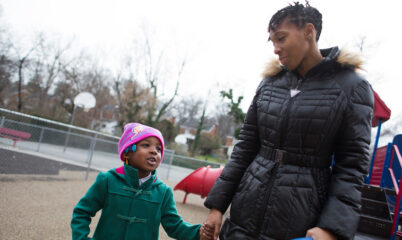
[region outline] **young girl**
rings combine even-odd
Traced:
[[[90,231],[89,226],[92,217],[102,208],[102,213],[92,239],[132,239],[145,240],[158,239],[160,222],[170,237],[177,239],[199,239],[200,224],[193,225],[183,221],[181,217],[177,212],[173,195],[172,189],[156,177],[156,169],[159,165],[163,156],[164,146],[163,137],[157,129],[136,123],[130,123],[125,126],[123,134],[118,145],[118,151],[120,158],[125,164],[121,167],[110,170],[105,173],[99,173],[95,182],[90,188],[86,194],[78,203],[74,209],[71,224],[73,239],[87,239]]]

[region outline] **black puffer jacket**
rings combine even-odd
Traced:
[[[342,239],[352,239],[357,228],[359,217],[361,195],[357,187],[361,185],[368,169],[371,120],[373,104],[373,94],[369,83],[356,73],[355,69],[359,67],[359,60],[335,47],[321,51],[324,58],[322,62],[313,68],[302,78],[295,73],[281,68],[270,67],[260,85],[249,109],[239,137],[240,142],[235,146],[231,159],[216,182],[205,202],[205,206],[225,212],[231,203],[230,217],[225,222],[221,230],[220,239],[289,239],[305,236],[307,230],[316,226],[328,229]],[[300,92],[292,98],[289,91],[297,86]],[[331,157],[334,153],[335,164],[330,171]]]

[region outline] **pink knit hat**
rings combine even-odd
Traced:
[[[126,148],[148,137],[156,137],[160,141],[162,149],[161,150],[161,159],[163,159],[164,147],[164,142],[163,137],[160,131],[154,128],[138,123],[130,123],[125,125],[123,134],[122,135],[118,144],[118,152],[121,160],[124,161],[123,153]]]

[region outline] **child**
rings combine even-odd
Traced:
[[[200,239],[200,224],[193,225],[183,221],[180,215],[178,215],[173,197],[172,189],[156,177],[156,169],[162,161],[164,146],[163,137],[157,129],[136,123],[130,123],[125,126],[123,134],[118,145],[118,151],[120,158],[125,164],[123,166],[98,175],[95,182],[90,188],[86,194],[78,203],[74,209],[71,224],[73,239],[88,239],[90,219],[102,208],[102,213],[92,239],[132,239],[145,240],[158,239],[160,222],[170,237],[177,239]]]

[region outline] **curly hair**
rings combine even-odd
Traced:
[[[298,28],[305,26],[306,23],[310,23],[313,24],[317,32],[316,37],[316,41],[318,42],[321,33],[322,27],[322,16],[320,12],[315,8],[310,6],[309,2],[307,0],[305,6],[299,2],[295,2],[286,7],[281,9],[274,14],[271,19],[268,26],[268,32],[276,29],[285,18],[289,18],[289,21],[295,24]]]

